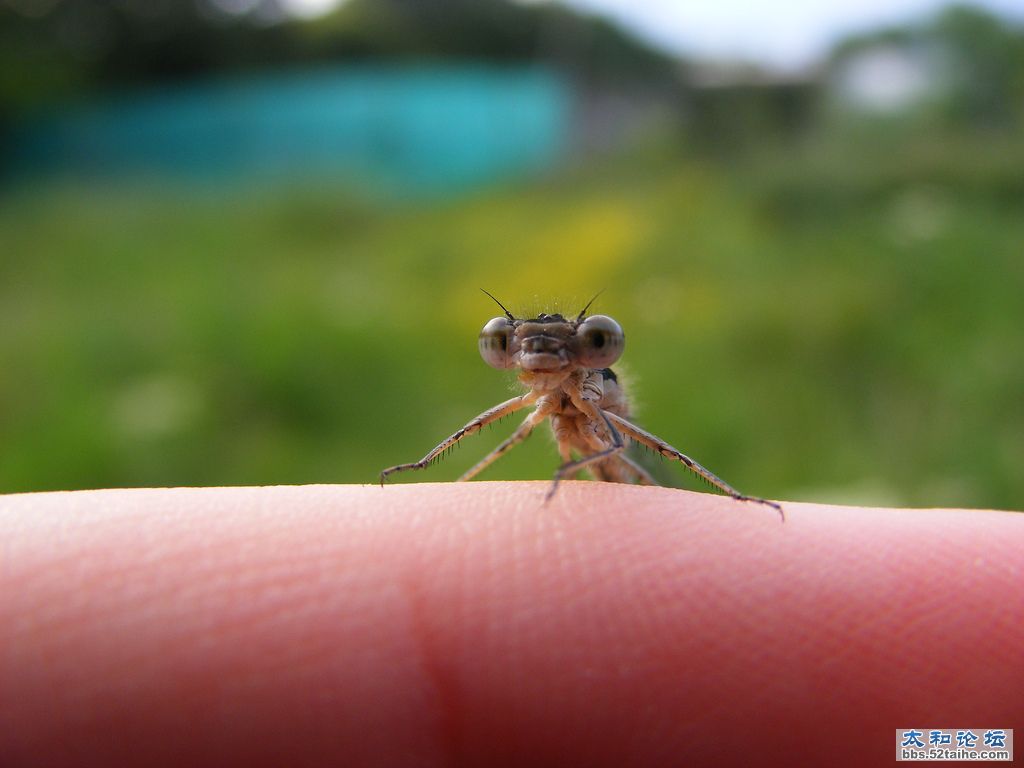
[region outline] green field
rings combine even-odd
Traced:
[[[594,308],[621,321],[629,343],[621,366],[636,393],[638,421],[747,492],[771,497],[825,501],[1024,508],[1024,151],[980,142],[848,154],[835,150],[777,154],[749,163],[711,163],[665,148],[606,160],[540,180],[444,202],[368,203],[331,189],[216,190],[70,185],[8,191],[0,208],[0,492],[113,486],[373,482],[382,466],[412,460],[481,410],[507,397],[515,382],[481,362],[475,335],[497,310],[478,289],[487,288],[515,311],[578,310],[595,291],[607,289]],[[489,478],[548,478],[558,460],[547,434],[536,436],[485,475]],[[514,427],[505,422],[416,479],[451,480]],[[666,466],[664,475],[689,488],[701,486]]]

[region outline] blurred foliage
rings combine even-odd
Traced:
[[[874,156],[893,149],[918,154],[918,143],[934,148],[946,140],[933,141],[933,134],[984,133],[1010,140],[1024,131],[1024,28],[977,7],[953,5],[930,18],[851,36],[837,43],[820,72],[785,77],[750,65],[728,65],[723,77],[711,66],[691,62],[686,98],[687,114],[683,125],[686,141],[724,162],[748,162],[748,155],[761,155],[766,145],[785,145],[794,150],[805,144],[823,146],[822,137],[832,137],[833,158],[850,157],[847,170],[860,175],[858,152],[863,150]],[[907,101],[876,110],[845,101],[839,81],[846,65],[872,53],[895,54],[921,78],[924,93],[907,96]],[[970,176],[971,156],[951,161]],[[907,74],[874,71],[877,81]],[[977,141],[984,163],[992,160],[984,142]],[[864,167],[868,175],[881,164],[875,163]],[[937,174],[946,166],[931,164]],[[998,140],[990,145],[1005,148]],[[850,143],[852,151],[842,149]]]
[[[792,144],[801,142],[820,125],[819,84],[810,80],[801,80],[764,83],[753,80],[739,80],[711,87],[693,88],[688,95],[689,116],[683,125],[686,141],[722,161],[745,159],[750,152],[759,154],[766,145]]]
[[[856,38],[838,48],[831,65],[877,44],[939,45],[957,74],[939,100],[886,115],[837,115],[822,108],[825,82],[753,80],[712,88],[690,80],[689,119],[638,149],[608,156],[586,155],[574,170],[449,201],[371,203],[347,187],[231,185],[42,184],[5,190],[0,224],[0,492],[137,485],[373,482],[382,466],[417,459],[440,439],[515,389],[514,380],[482,364],[475,335],[496,310],[478,288],[490,290],[515,312],[576,311],[599,289],[606,288],[595,309],[619,318],[629,339],[621,372],[638,402],[638,421],[744,490],[771,497],[907,505],[1024,507],[1024,215],[1024,69],[1021,30],[978,10],[958,8],[925,23]],[[320,21],[282,23],[272,1],[241,3],[250,13],[235,16],[205,5],[141,0],[0,0],[0,103],[8,116],[42,101],[118,85],[316,61],[455,57],[552,62],[579,82],[640,88],[675,79],[681,66],[601,21],[559,7],[492,0],[352,0]],[[537,436],[488,471],[488,478],[548,478],[558,461],[550,438]],[[513,428],[506,423],[414,479],[452,480]],[[661,476],[684,482],[683,470],[664,467]]]
[[[323,18],[308,21],[286,18],[273,0],[227,3],[222,1],[172,2],[165,0],[0,0],[0,119],[29,107],[110,86],[178,80],[199,75],[339,62],[445,58],[548,64],[587,82],[641,84],[645,89],[674,82],[680,62],[638,41],[603,18],[583,14],[554,3],[530,5],[504,0],[350,0]],[[230,13],[222,8],[233,5],[246,12]]]
[[[662,143],[549,179],[450,202],[371,207],[331,189],[247,190],[234,195],[117,188],[42,188],[9,198],[0,215],[0,403],[0,491],[110,486],[239,483],[373,482],[381,466],[414,459],[477,412],[509,396],[513,382],[478,359],[475,335],[496,310],[478,288],[491,290],[514,311],[576,310],[599,288],[608,288],[595,307],[620,319],[630,341],[621,367],[636,396],[639,421],[743,489],[773,497],[927,505],[1022,507],[1024,447],[1024,301],[1024,197],[1019,178],[1023,146],[953,136],[929,149],[894,138],[894,146],[842,151],[826,144],[764,153],[755,163],[714,165]],[[558,461],[553,444],[541,433],[489,471],[487,478],[547,478]],[[504,423],[414,480],[455,478],[513,427]],[[664,476],[698,487],[667,466]]]
[[[932,18],[906,25],[890,27],[848,37],[837,45],[831,55],[830,66],[835,66],[864,51],[884,45],[922,52],[932,55],[941,70],[942,88],[930,105],[931,109],[927,116],[963,127],[986,129],[1019,129],[1024,126],[1024,29],[985,10],[967,5],[952,5]]]

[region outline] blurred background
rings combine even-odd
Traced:
[[[621,366],[637,401],[636,420],[749,493],[776,498],[901,505],[1024,508],[1024,8],[1016,0],[950,7],[934,0],[690,4],[617,0],[345,0],[0,0],[0,492],[127,486],[373,482],[383,466],[414,460],[474,415],[511,395],[515,380],[480,361],[475,336],[497,309],[478,289],[486,287],[515,312],[577,311],[602,288],[595,310],[618,318],[629,340]],[[549,478],[559,459],[547,435],[535,438],[487,472],[486,478]],[[413,480],[452,480],[514,428],[508,421]],[[684,487],[701,487],[677,468],[660,475]]]

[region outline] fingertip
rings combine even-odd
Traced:
[[[1021,517],[1005,513],[842,508],[787,502],[785,527],[764,506],[671,489],[566,481],[546,504],[547,483],[476,483],[245,489],[169,489],[0,498],[0,526],[5,528],[7,590],[0,592],[0,719],[12,726],[0,734],[0,753],[42,756],[58,745],[79,764],[115,763],[124,750],[170,765],[216,752],[256,763],[269,754],[375,764],[445,762],[655,765],[671,754],[735,763],[755,745],[761,758],[794,761],[842,739],[851,765],[891,758],[891,731],[908,722],[1006,722],[1019,705],[1024,594],[1012,564],[1024,545]],[[58,736],[60,722],[80,725]],[[169,752],[168,733],[180,742]]]

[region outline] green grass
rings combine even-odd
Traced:
[[[577,310],[597,289],[607,289],[594,308],[621,321],[629,339],[623,362],[639,404],[637,420],[745,491],[775,498],[1024,508],[1024,195],[997,166],[991,183],[957,152],[901,163],[886,157],[832,166],[801,154],[730,169],[659,150],[456,201],[375,206],[326,189],[223,193],[131,187],[52,186],[6,195],[0,222],[0,492],[141,485],[374,482],[380,467],[414,459],[478,412],[508,396],[515,383],[479,360],[475,334],[497,310],[477,288],[486,287],[515,311]],[[489,471],[488,478],[548,478],[558,460],[550,439],[538,435]],[[451,480],[513,428],[506,422],[414,479]],[[679,471],[667,475],[699,489]]]

